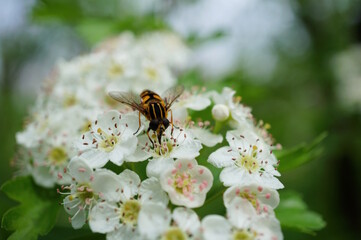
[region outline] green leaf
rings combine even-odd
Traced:
[[[280,198],[281,200],[279,205],[275,211],[277,217],[281,223],[282,228],[288,228],[303,232],[309,234],[315,234],[315,231],[319,230],[325,227],[326,223],[319,214],[312,211],[308,210],[306,205],[299,194],[295,192],[291,191],[280,191]]]
[[[280,150],[274,151],[275,155],[281,161],[278,167],[278,171],[282,172],[296,168],[312,160],[319,158],[323,152],[323,148],[322,143],[325,138],[326,138],[327,134],[325,131],[324,133],[320,134],[317,138],[310,143],[303,143],[295,147],[290,149]]]
[[[56,221],[57,215],[60,208],[58,204],[58,200],[55,196],[56,194],[52,195],[52,191],[49,195],[49,190],[42,189],[36,186],[35,185],[30,177],[18,177],[5,183],[4,183],[1,189],[8,197],[21,203],[20,205],[10,209],[5,213],[2,219],[2,227],[8,231],[15,231],[9,238],[10,240],[23,239],[38,239],[38,235],[45,235],[52,229]]]

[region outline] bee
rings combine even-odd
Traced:
[[[174,127],[173,120],[173,116],[171,108],[172,104],[180,97],[184,90],[184,86],[176,86],[170,88],[163,93],[162,97],[156,93],[150,90],[146,90],[142,91],[140,95],[131,92],[109,91],[109,96],[118,101],[131,107],[139,112],[139,128],[134,134],[138,132],[141,126],[141,114],[144,115],[149,122],[149,126],[147,130],[147,135],[152,144],[154,149],[154,143],[149,134],[150,130],[156,133],[159,144],[161,144],[161,140],[163,132],[171,125],[171,134],[172,136]],[[169,122],[168,115],[169,111],[171,117]]]

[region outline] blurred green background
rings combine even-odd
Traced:
[[[219,57],[220,62],[208,64],[200,55],[193,56],[199,67],[185,72],[179,79],[186,85],[195,84],[217,89],[227,86],[235,88],[245,104],[252,107],[254,116],[271,124],[271,133],[285,149],[304,142],[308,143],[324,132],[329,133],[322,144],[323,154],[302,167],[284,173],[281,178],[286,188],[299,191],[309,208],[321,214],[327,223],[326,227],[314,236],[284,229],[285,239],[361,239],[361,137],[361,51],[357,50],[361,42],[361,2],[356,0],[292,0],[274,1],[273,5],[264,1],[244,1],[242,6],[231,0],[227,9],[234,8],[232,13],[217,11],[216,1],[173,1],[159,0],[145,1],[47,0],[30,1],[12,0],[2,0],[0,14],[0,130],[1,134],[0,155],[0,184],[12,177],[16,169],[9,166],[15,150],[15,133],[21,129],[29,107],[33,104],[42,81],[51,70],[57,59],[69,59],[81,53],[87,53],[96,42],[126,30],[130,30],[138,34],[153,30],[173,29],[180,32],[196,53],[204,46],[220,49],[224,46],[229,46],[231,55],[224,55],[225,49]],[[0,216],[14,203],[0,191]],[[225,63],[232,59],[231,67],[227,66],[218,72],[207,72],[207,67]],[[10,234],[1,229],[1,239]],[[58,229],[50,233],[53,237],[62,231]],[[202,13],[202,17],[192,19],[197,12]],[[72,232],[62,238],[70,238]],[[211,57],[218,58],[216,51]],[[349,93],[350,88],[356,94]],[[234,16],[227,20],[227,16]]]

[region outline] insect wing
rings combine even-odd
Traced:
[[[141,101],[140,96],[132,92],[125,92],[115,91],[111,91],[108,93],[110,97],[111,97],[117,101],[132,107],[143,113],[144,111],[143,107],[141,105]]]
[[[164,96],[162,97],[166,105],[166,108],[169,109],[176,99],[183,93],[184,89],[184,87],[180,85],[174,87],[172,87],[168,89],[162,94]]]

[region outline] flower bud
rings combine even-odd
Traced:
[[[223,121],[227,119],[228,119],[230,112],[229,114],[229,110],[227,106],[223,104],[216,104],[212,109],[212,115],[215,120],[219,121]]]

